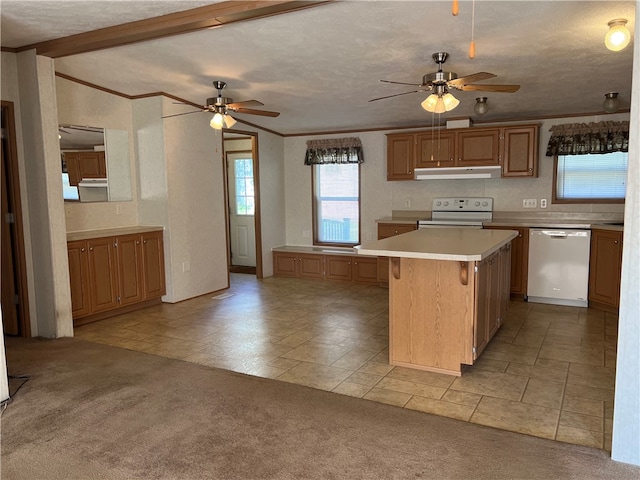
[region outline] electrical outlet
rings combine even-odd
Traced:
[[[523,208],[536,208],[537,206],[537,199],[523,199]]]
[[[190,270],[190,262],[183,262],[182,266],[183,268],[183,272],[189,272]]]
[[[116,205],[116,214],[118,215],[122,214],[122,205]]]
[[[540,199],[540,208],[547,208],[547,199]]]
[[[411,201],[410,199],[406,199],[404,205],[404,206],[408,208],[409,207],[411,207]]]

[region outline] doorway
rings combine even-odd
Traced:
[[[1,278],[0,283],[3,330],[5,334],[27,337],[31,337],[28,307],[27,285],[23,226],[21,209],[14,109],[13,102],[1,101],[1,161],[0,176],[1,218],[3,223],[1,229]]]
[[[225,131],[223,135],[226,188],[226,214],[227,222],[228,264],[229,272],[251,274],[262,279],[261,232],[260,228],[259,201],[259,185],[257,149],[257,135],[249,132]]]

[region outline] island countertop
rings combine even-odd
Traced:
[[[480,261],[487,257],[517,236],[518,232],[511,230],[493,230],[461,228],[426,228],[364,244],[355,247],[358,254],[366,255],[439,260],[466,261]]]

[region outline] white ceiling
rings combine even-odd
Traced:
[[[603,42],[609,20],[622,17],[629,20],[628,27],[634,32],[635,1],[475,1],[476,58],[468,59],[467,52],[471,36],[472,1],[460,1],[460,16],[451,16],[451,1],[338,1],[303,10],[145,42],[55,59],[56,71],[130,95],[162,91],[201,105],[215,93],[211,81],[222,80],[229,84],[223,95],[238,101],[255,99],[265,103],[263,109],[282,112],[278,118],[235,114],[238,118],[283,134],[432,125],[433,117],[419,106],[427,93],[416,93],[369,103],[369,99],[414,90],[408,86],[380,83],[380,79],[420,84],[423,75],[438,70],[430,55],[441,50],[451,54],[443,69],[463,76],[482,71],[497,74],[495,79],[477,83],[519,84],[523,87],[516,93],[452,92],[462,103],[439,120],[470,117],[476,122],[525,119],[601,112],[605,92],[618,91],[623,110],[630,104],[633,45],[620,52],[607,51]],[[50,39],[214,3],[193,1],[80,1],[0,0],[2,46],[15,48]],[[477,96],[487,96],[490,112],[480,119],[472,111]],[[194,109],[183,105],[184,112]]]

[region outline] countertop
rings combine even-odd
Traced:
[[[423,259],[461,261],[478,261],[487,257],[517,236],[518,232],[511,230],[494,230],[451,228],[443,229],[422,229],[376,241],[368,242],[355,248],[358,254],[378,256],[401,257]]]
[[[164,230],[164,227],[160,226],[127,226],[129,227],[110,228],[104,229],[88,230],[67,232],[67,241],[85,240],[88,239],[124,235]]]

